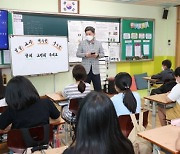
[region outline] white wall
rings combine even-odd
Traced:
[[[175,54],[176,27],[176,8],[170,8],[168,18],[167,20],[163,20],[162,17],[163,12],[163,8],[152,6],[146,6],[134,5],[124,4],[112,2],[105,2],[93,0],[80,0],[80,14],[95,15],[107,16],[126,17],[131,17],[150,18],[155,19],[155,56],[163,56],[165,55],[170,56],[174,56]],[[23,10],[48,12],[58,12],[58,0],[0,0],[0,8],[12,9]],[[41,95],[50,92],[54,91],[54,79],[52,75],[44,76],[30,77],[30,79],[36,87]],[[71,71],[67,73],[60,73],[55,75],[55,79],[56,91],[63,89],[65,85],[72,82],[73,80],[71,76]],[[114,76],[116,73],[116,64],[111,64],[109,71],[109,76]],[[168,46],[168,42],[169,38],[171,40],[171,44],[172,45]]]

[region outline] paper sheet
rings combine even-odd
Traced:
[[[82,29],[81,21],[68,21],[68,36],[69,42],[73,42],[80,43],[78,42],[82,41],[82,35],[84,32]]]
[[[96,22],[96,28],[95,32],[96,30],[95,36],[98,41],[108,42],[109,32],[109,24],[106,22]]]
[[[123,33],[123,39],[130,39],[130,33]]]
[[[110,43],[109,49],[110,55],[110,61],[119,61],[120,59],[120,47],[119,43]]]
[[[119,42],[119,30],[120,26],[119,23],[113,23],[109,22],[109,39],[108,37],[109,42]]]
[[[102,44],[104,51],[105,56],[109,56],[110,55],[109,52],[109,48],[108,43],[102,43]]]
[[[152,34],[150,33],[146,33],[146,39],[152,39]]]
[[[135,51],[135,56],[140,57],[141,57],[141,46],[139,45],[135,45],[135,49],[134,53]]]
[[[127,44],[126,47],[126,57],[129,57],[133,56],[132,49],[132,45],[131,44]]]
[[[149,55],[149,45],[147,44],[145,45],[144,43],[143,47],[143,51],[144,55]]]
[[[10,50],[3,50],[3,56],[4,64],[10,64],[11,63]]]
[[[19,22],[14,22],[13,25],[13,34],[16,35],[24,35],[24,26],[23,22],[21,22],[17,21]]]

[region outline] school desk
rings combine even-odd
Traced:
[[[61,101],[65,101],[67,99],[65,98],[59,94],[57,93],[49,93],[51,94],[47,94],[45,95],[53,101],[56,102]]]
[[[144,97],[144,99],[146,99],[150,101],[153,101],[152,114],[152,128],[155,128],[156,126],[156,104],[161,104],[165,106],[169,104],[175,103],[173,102],[168,102],[166,99],[167,95],[166,97],[167,93],[164,94],[160,94],[148,96]]]
[[[46,154],[62,154],[65,149],[69,147],[67,146],[62,146],[64,147],[50,149],[44,150],[42,151]],[[38,151],[34,152],[34,154],[42,154],[42,152],[41,151]]]
[[[175,148],[175,143],[177,138],[180,131],[180,127],[170,125],[166,125],[168,126],[165,126],[149,130],[148,130],[138,133],[138,137],[139,136],[147,140],[161,148],[171,153],[176,154],[180,153],[180,152],[178,152]],[[153,148],[153,154],[157,153],[156,152],[155,148]]]
[[[157,79],[151,79],[151,77],[143,77],[143,79],[147,80],[148,84],[148,90],[147,88],[148,96],[149,96],[151,92],[151,83],[156,83]],[[145,109],[151,110],[150,107],[150,101],[148,99],[147,104],[147,108]]]

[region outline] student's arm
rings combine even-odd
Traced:
[[[60,117],[60,111],[59,111],[51,100],[46,100],[49,102],[47,102],[49,106],[49,114],[51,119],[53,119],[58,120]]]
[[[152,79],[161,79],[162,77],[162,72],[151,76]]]
[[[179,138],[177,138],[175,146],[177,151],[180,151],[180,131],[178,137]]]
[[[77,50],[76,56],[80,58],[82,58],[86,56],[86,53],[83,49],[83,45],[81,41],[80,43]]]
[[[0,116],[0,130],[4,130],[6,128],[12,123],[12,120],[10,114],[11,111],[10,111],[8,107],[5,112],[3,112]]]
[[[170,92],[169,94],[168,92],[167,99],[168,102],[173,102],[177,101],[180,97],[179,89],[180,87],[179,88],[180,85],[178,84],[176,84],[172,89]]]

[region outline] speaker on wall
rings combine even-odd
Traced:
[[[169,10],[168,9],[164,9],[162,19],[167,19]]]

